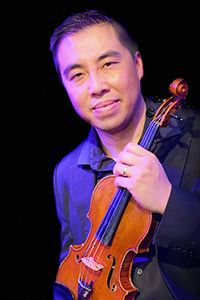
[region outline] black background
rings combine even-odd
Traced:
[[[86,137],[90,127],[81,120],[75,113],[72,108],[65,91],[58,79],[49,50],[49,39],[55,28],[59,26],[70,14],[88,9],[98,9],[125,22],[135,36],[139,44],[144,64],[144,77],[142,81],[143,92],[148,96],[158,95],[164,98],[169,98],[168,88],[170,83],[175,79],[179,77],[186,79],[189,85],[189,91],[187,99],[187,105],[193,107],[200,108],[199,95],[199,55],[200,51],[199,32],[200,27],[198,1],[173,1],[173,5],[170,1],[111,1],[107,3],[103,1],[86,1],[82,3],[74,0],[71,4],[69,1],[34,1],[8,2],[2,9],[4,20],[1,30],[1,48],[3,52],[1,57],[2,89],[1,97],[2,141],[2,212],[3,226],[1,243],[3,250],[3,272],[5,281],[3,285],[6,290],[5,299],[20,299],[24,297],[28,299],[52,299],[51,290],[53,281],[57,271],[57,265],[60,246],[59,233],[60,229],[56,215],[52,185],[52,176],[55,165],[62,157],[74,148]]]

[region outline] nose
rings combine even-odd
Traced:
[[[92,97],[96,97],[101,96],[108,92],[109,92],[110,89],[109,86],[106,81],[105,77],[101,74],[97,72],[98,73],[92,73],[90,74],[89,85],[89,93],[91,96]]]

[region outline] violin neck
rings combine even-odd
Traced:
[[[149,125],[143,137],[141,143],[140,141],[140,146],[147,150],[150,150],[150,148],[155,137],[158,130],[160,126],[160,125],[152,120]]]

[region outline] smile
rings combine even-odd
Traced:
[[[99,113],[108,111],[114,109],[117,105],[119,101],[120,100],[107,100],[109,101],[105,101],[101,103],[99,103],[93,107],[93,112],[94,110],[96,114],[97,113],[99,112]]]

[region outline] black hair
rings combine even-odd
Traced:
[[[129,31],[121,21],[111,18],[107,16],[102,12],[95,10],[88,10],[86,11],[73,14],[66,19],[58,28],[56,28],[50,40],[50,51],[52,52],[53,58],[57,73],[60,76],[59,66],[57,58],[57,54],[59,46],[63,38],[74,33],[78,33],[79,31],[83,30],[88,27],[91,27],[95,25],[105,24],[113,27],[117,35],[119,40],[130,52],[133,58],[134,58],[136,51],[138,51],[138,46],[134,38],[131,36]]]

